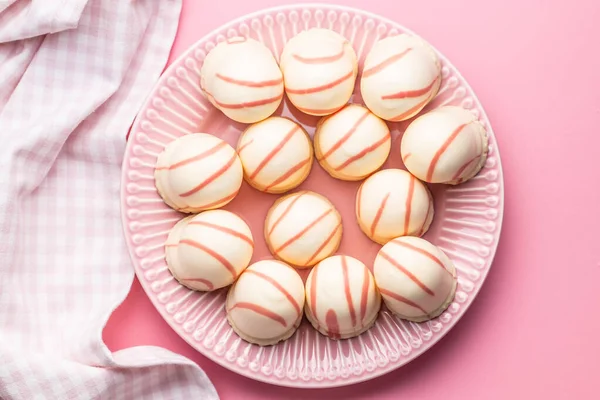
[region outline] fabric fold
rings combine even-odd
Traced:
[[[130,288],[134,274],[124,240],[120,214],[120,177],[126,134],[134,118],[165,66],[177,29],[182,0],[139,0],[133,1],[89,0],[76,19],[77,9],[66,12],[62,32],[0,44],[0,184],[3,188],[0,197],[0,399],[29,399],[42,397],[52,399],[129,399],[218,398],[215,389],[198,366],[183,357],[159,348],[143,346],[111,353],[102,341],[102,331],[113,310],[123,301]],[[16,9],[12,4],[0,14],[0,19]],[[32,1],[29,7],[37,7],[43,1]],[[66,0],[65,7],[74,6],[76,2]],[[39,27],[48,22],[31,21]]]

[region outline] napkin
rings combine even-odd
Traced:
[[[122,233],[119,204],[120,174],[126,134],[138,110],[165,66],[177,29],[182,0],[0,0],[0,399],[217,399],[217,393],[205,374],[191,361],[160,348],[144,346],[111,353],[102,340],[102,330],[113,310],[122,302],[130,288],[134,274]]]

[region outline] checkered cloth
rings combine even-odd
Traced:
[[[134,275],[122,234],[119,205],[120,170],[127,132],[137,111],[164,68],[177,28],[182,0],[0,0],[0,399],[214,399],[218,396],[206,375],[191,361],[160,348],[139,347],[111,353],[102,341],[102,330],[111,313],[125,299]]]

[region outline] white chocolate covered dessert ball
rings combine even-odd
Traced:
[[[312,269],[306,281],[306,302],[305,311],[307,318],[319,332],[334,339],[343,339],[356,336],[368,330],[374,323],[378,315],[381,303],[381,299],[372,274],[364,264],[355,258],[343,255],[337,255],[325,259]]]
[[[300,324],[302,317],[305,300],[303,280],[295,270],[283,262],[274,260],[262,260],[249,266],[230,289],[227,296],[226,305],[227,318],[232,328],[240,337],[248,342],[264,346],[275,344],[292,336]]]
[[[389,121],[401,121],[411,118],[420,111],[434,98],[438,91],[441,83],[441,64],[435,52],[431,46],[421,39],[407,34],[402,34],[395,36],[387,37],[375,43],[366,57],[360,83],[362,97],[367,107],[378,116]]]
[[[231,212],[223,210],[209,210],[183,220],[173,228],[166,244],[167,252],[167,264],[172,274],[180,283],[189,288],[201,291],[210,291],[230,285],[248,265],[253,253],[254,244],[252,234],[247,224],[238,216]]]
[[[375,260],[373,273],[380,292],[387,307],[395,314],[402,318],[418,322],[428,320],[439,316],[451,303],[455,294],[457,283],[455,267],[446,254],[437,247],[424,239],[413,237],[401,237],[392,240],[382,247]]]
[[[236,121],[244,123],[252,123],[265,119],[276,111],[283,97],[283,77],[276,60],[270,50],[263,44],[253,39],[244,37],[232,37],[218,44],[207,55],[202,65],[200,87],[211,103],[228,117]]]
[[[227,143],[221,139],[209,134],[199,133],[182,136],[168,144],[158,157],[155,169],[155,184],[159,194],[167,205],[178,211],[190,213],[195,213],[205,210],[222,207],[234,199],[240,189],[243,178],[242,165],[235,150]]]
[[[280,198],[273,205],[268,212],[265,223],[264,235],[269,249],[275,257],[300,268],[309,267],[334,253],[339,246],[342,235],[342,224],[340,214],[329,200],[320,194],[308,191],[300,191]]]
[[[401,236],[421,236],[428,230],[433,218],[434,211],[433,206],[433,200],[429,190],[424,184],[408,172],[398,169],[387,169],[375,173],[365,180],[358,190],[356,198],[356,217],[362,231],[372,240],[383,245],[393,238]]]
[[[244,171],[244,178],[250,185],[259,190],[270,193],[283,193],[300,185],[309,175],[313,160],[313,150],[311,140],[307,133],[301,126],[289,119],[280,117],[270,117],[247,128],[240,137],[237,149]]]
[[[367,109],[358,105],[349,105],[332,115],[319,120],[314,138],[314,144],[316,156],[319,163],[332,177],[344,180],[354,181],[363,179],[379,169],[387,159],[391,148],[391,135],[386,123]]]
[[[460,184],[474,177],[484,165],[487,157],[488,149],[488,139],[485,127],[478,120],[473,113],[460,107],[454,106],[444,106],[431,111],[420,116],[410,123],[403,136],[400,149],[403,161],[407,169],[421,180],[432,183]]]
[[[302,32],[290,39],[285,46],[281,54],[280,65],[283,75],[286,94],[295,107],[305,113],[313,115],[328,115],[342,108],[348,101],[352,94],[358,70],[356,53],[347,39],[335,32],[327,29],[314,28]]]

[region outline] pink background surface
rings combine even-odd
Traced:
[[[490,119],[498,141],[504,169],[506,197],[503,231],[495,262],[486,283],[468,312],[449,334],[424,355],[404,367],[375,380],[343,388],[320,390],[287,389],[256,382],[231,372],[205,358],[180,339],[159,316],[136,280],[127,299],[111,318],[103,335],[112,351],[138,345],[159,345],[191,358],[206,371],[223,399],[314,399],[365,398],[476,399],[598,397],[596,386],[600,369],[600,234],[597,229],[600,217],[600,113],[600,55],[596,54],[600,31],[600,2],[593,0],[568,1],[524,0],[484,1],[476,0],[430,1],[348,0],[331,2],[375,12],[405,25],[432,43],[460,70],[477,94]],[[232,19],[266,7],[296,3],[282,0],[223,0],[213,1],[185,0],[178,37],[172,51],[172,60],[205,34]]]

